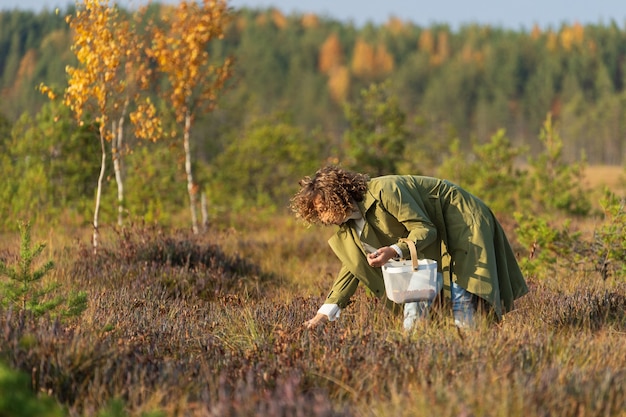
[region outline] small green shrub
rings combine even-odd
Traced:
[[[605,194],[600,203],[604,213],[604,221],[594,233],[594,243],[595,253],[597,260],[598,269],[605,280],[610,276],[619,277],[623,279],[626,275],[626,199],[619,197],[610,191],[605,189]]]
[[[526,198],[534,212],[560,212],[568,215],[585,216],[590,213],[592,206],[588,193],[581,186],[586,163],[584,157],[579,162],[571,164],[564,161],[562,153],[564,145],[558,130],[553,124],[551,115],[548,116],[538,136],[545,150],[535,158],[529,158],[530,171],[527,180],[528,184],[525,186]]]
[[[44,395],[38,396],[33,393],[29,385],[29,379],[27,375],[13,371],[4,365],[0,363],[0,416],[15,417],[52,417],[65,415],[62,408],[58,405],[54,399]]]
[[[515,218],[518,224],[516,231],[517,238],[522,245],[528,249],[528,257],[520,260],[520,265],[527,276],[531,277],[544,276],[558,270],[559,266],[570,265],[569,269],[576,265],[581,266],[583,273],[598,273],[605,280],[611,277],[621,281],[626,274],[626,217],[625,200],[606,189],[604,197],[599,201],[605,215],[601,223],[595,228],[592,239],[582,239],[582,233],[572,229],[570,220],[565,220],[559,227],[556,220],[550,220],[548,215],[538,216],[516,213]]]
[[[505,213],[510,212],[512,207],[517,208],[521,207],[520,196],[523,192],[523,173],[515,168],[515,160],[527,150],[523,147],[515,147],[508,138],[504,130],[500,130],[491,137],[489,142],[481,145],[475,144],[472,149],[472,158],[468,158],[465,152],[460,149],[460,144],[458,140],[454,141],[449,148],[450,156],[441,166],[439,170],[441,176],[459,184],[479,197],[489,205],[495,213]]]
[[[224,211],[243,210],[249,213],[250,205],[274,210],[287,205],[290,198],[297,189],[297,179],[313,173],[320,165],[324,159],[324,146],[329,140],[316,131],[308,132],[293,125],[286,116],[277,115],[270,118],[256,121],[245,127],[221,154],[216,157],[208,171],[206,190],[210,202],[209,206],[211,210]]]
[[[33,247],[31,245],[31,223],[20,222],[18,226],[21,238],[20,253],[20,258],[16,266],[8,266],[0,260],[0,276],[8,277],[9,281],[0,281],[0,305],[30,311],[37,317],[50,312],[59,311],[61,316],[79,316],[87,307],[87,296],[85,292],[71,292],[69,298],[54,294],[60,285],[56,283],[43,285],[42,280],[47,273],[54,268],[54,262],[50,260],[44,263],[41,267],[33,269],[33,263],[45,248],[45,244],[40,243]],[[69,306],[65,309],[59,308],[66,300]]]
[[[528,251],[528,256],[520,260],[520,266],[527,277],[543,277],[558,270],[558,267],[567,264],[571,265],[579,262],[581,252],[585,252],[583,243],[580,239],[580,232],[572,231],[568,220],[559,228],[545,217],[516,213],[515,218],[518,224],[516,235],[518,240]]]
[[[353,103],[349,103],[344,106],[344,113],[350,127],[343,136],[350,167],[373,176],[377,176],[398,173],[397,164],[402,158],[409,135],[406,125],[406,115],[400,107],[397,97],[389,92],[389,82],[384,82],[380,84],[371,84],[368,88],[361,91],[358,99]]]

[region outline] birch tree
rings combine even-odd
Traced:
[[[64,102],[73,112],[76,119],[83,125],[85,117],[94,117],[98,129],[101,152],[101,163],[97,186],[93,222],[93,251],[97,252],[99,233],[99,215],[103,183],[106,170],[107,149],[106,144],[110,142],[118,194],[118,225],[122,224],[124,193],[124,174],[122,156],[124,148],[124,121],[129,115],[130,103],[137,100],[140,87],[147,87],[147,68],[137,56],[141,49],[141,44],[129,21],[122,18],[116,5],[110,6],[108,0],[83,0],[77,7],[74,16],[70,15],[66,19],[72,31],[72,50],[76,56],[78,63],[77,67],[67,66],[66,70],[68,77],[68,85],[64,93]],[[156,138],[159,132],[159,126],[153,104],[147,99],[138,105],[130,116],[136,128],[135,132],[138,136]],[[40,90],[55,98],[50,89],[42,85]]]
[[[204,0],[200,2],[182,1],[172,10],[165,14],[162,24],[154,27],[153,40],[151,54],[157,62],[159,70],[163,73],[168,81],[168,88],[165,93],[165,98],[173,112],[178,128],[177,137],[182,131],[182,139],[185,155],[185,169],[192,227],[194,233],[198,233],[197,207],[199,186],[196,182],[192,168],[192,151],[190,141],[192,126],[197,114],[204,111],[211,111],[215,106],[218,93],[232,73],[232,58],[227,58],[220,62],[213,62],[207,48],[212,41],[222,39],[229,19],[229,11],[224,0]]]

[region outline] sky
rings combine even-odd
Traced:
[[[229,5],[233,7],[265,8],[274,7],[286,14],[296,13],[301,14],[309,12],[361,26],[368,22],[380,24],[393,17],[422,26],[428,26],[434,23],[448,24],[454,29],[467,24],[489,25],[517,30],[530,30],[535,24],[541,27],[558,29],[561,25],[574,23],[607,25],[614,22],[621,28],[625,28],[626,18],[626,0],[364,0],[229,0]],[[0,10],[24,9],[38,11],[45,9],[52,10],[59,6],[63,10],[74,1],[62,0],[0,0]],[[125,7],[140,4],[145,4],[148,0],[117,0],[118,4]],[[177,3],[177,0],[161,0],[161,2]]]

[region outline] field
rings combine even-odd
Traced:
[[[90,305],[78,318],[57,320],[51,317],[35,318],[15,310],[0,311],[0,352],[3,363],[23,371],[36,392],[51,396],[66,408],[63,414],[75,416],[110,415],[220,416],[525,416],[626,416],[626,277],[617,275],[603,279],[593,265],[557,261],[551,274],[527,278],[531,291],[499,325],[481,323],[475,331],[459,331],[452,325],[449,305],[437,306],[430,321],[410,333],[403,332],[401,319],[361,290],[338,321],[309,331],[302,326],[319,308],[339,266],[326,243],[332,229],[306,228],[289,217],[254,212],[222,219],[202,236],[138,224],[121,230],[103,230],[103,247],[93,256],[85,231],[84,236],[34,230],[35,239],[48,243],[41,260],[54,259],[56,266],[45,279],[63,284],[63,291],[86,290]],[[590,192],[602,186],[620,187],[623,169],[592,168],[587,175]],[[11,237],[0,247],[0,259],[9,264],[18,263],[19,238]],[[512,229],[507,231],[513,243],[516,239]]]
[[[590,166],[585,169],[585,186],[591,190],[595,188],[607,186],[619,193],[623,193],[626,188],[626,172],[622,166]]]

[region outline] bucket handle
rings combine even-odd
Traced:
[[[419,269],[418,262],[418,258],[416,246],[414,241],[410,239],[402,238],[399,241],[407,243],[408,245],[411,257],[412,265],[413,270],[416,271]]]

